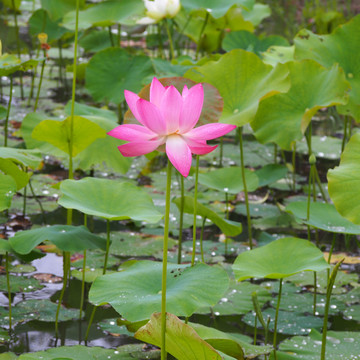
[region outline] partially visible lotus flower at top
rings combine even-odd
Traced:
[[[180,9],[180,0],[144,0],[144,4],[147,10],[146,13],[147,16],[138,20],[137,23],[140,24],[150,24],[155,23],[165,18],[172,18],[176,16]]]
[[[202,84],[198,84],[189,89],[185,85],[181,94],[174,86],[165,87],[154,77],[150,87],[150,102],[141,98],[131,91],[125,90],[125,98],[131,111],[141,125],[133,124],[120,125],[109,132],[108,135],[129,142],[118,147],[122,155],[126,157],[139,156],[149,153],[165,145],[166,154],[173,165],[184,177],[188,176],[192,161],[192,154],[202,155],[212,152],[217,146],[206,145],[206,140],[210,140],[224,135],[236,128],[235,125],[212,123],[194,128],[200,116],[203,107],[204,95]]]

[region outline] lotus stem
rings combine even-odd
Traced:
[[[6,263],[6,279],[8,295],[8,304],[9,322],[9,332],[13,331],[12,330],[12,300],[10,283],[9,266],[9,256],[8,252],[5,253]]]
[[[349,121],[349,120],[348,116],[345,116],[344,121],[343,140],[342,138],[342,141],[341,152],[343,152],[347,141],[347,129]]]
[[[87,256],[86,248],[83,253],[83,262],[82,275],[81,294],[80,302],[79,317],[79,321],[81,321],[83,308],[84,301],[85,285],[85,280],[86,262],[86,254]],[[84,214],[84,226],[87,227],[87,216],[88,215]]]
[[[200,238],[200,242],[201,256],[202,262],[205,263],[204,257],[203,244],[203,239],[204,229],[207,218],[205,217],[204,216],[201,229]]]
[[[113,37],[112,32],[111,26],[108,26],[109,40],[110,38],[111,46],[113,47],[115,46]]]
[[[7,147],[8,139],[8,125],[10,114],[11,105],[12,101],[13,85],[13,75],[10,75],[10,87],[9,100],[7,109],[7,113],[5,121],[4,130],[4,147]]]
[[[220,140],[220,144],[219,149],[220,147],[219,163],[219,167],[222,168],[223,166],[223,137],[221,137]]]
[[[197,44],[196,52],[195,56],[195,60],[199,59],[198,58],[198,55],[200,50],[201,42],[203,33],[205,29],[209,19],[209,13],[210,12],[206,11],[205,19],[202,27],[200,32]]]
[[[170,28],[168,22],[168,21],[165,17],[164,22],[165,20],[166,29],[168,37],[169,42],[170,54],[170,58],[171,60],[175,59],[175,56],[173,42],[171,33]]]
[[[274,355],[274,360],[277,360],[277,354],[276,350],[277,346],[277,330],[278,318],[280,303],[281,301],[281,297],[283,280],[282,277],[279,281],[279,291],[277,304],[276,309],[274,325],[274,335],[273,339]]]
[[[170,205],[171,183],[171,178],[172,164],[168,159],[167,171],[166,198],[164,232],[163,255],[162,277],[161,304],[161,360],[167,360],[166,343],[166,291],[167,269],[168,243],[169,228],[170,212]]]
[[[331,263],[331,259],[333,251],[335,246],[336,238],[336,233],[333,233],[333,236],[331,248],[330,248],[328,257],[328,261],[327,261],[330,266]],[[327,281],[329,281],[330,275],[330,269],[327,269]]]
[[[180,209],[179,228],[178,250],[178,264],[181,264],[182,248],[183,223],[184,211],[184,177],[182,176],[180,176],[181,196]]]
[[[33,197],[38,204],[40,208],[43,220],[43,224],[46,224],[46,221],[45,212],[41,202],[38,197],[35,193],[31,182],[31,179],[29,179],[29,187]]]
[[[119,22],[117,25],[117,46],[121,48],[121,25]]]
[[[330,304],[331,294],[338,270],[344,259],[343,259],[337,263],[332,272],[329,279],[327,287],[327,291],[325,308],[324,315],[323,330],[322,339],[321,356],[321,360],[325,360],[326,346],[327,325],[328,321],[328,316]]]
[[[159,43],[158,53],[161,58],[165,57],[164,56],[163,53],[163,49],[162,32],[162,27],[160,23],[158,23],[157,26],[158,37]]]
[[[34,109],[33,111],[36,112],[40,95],[41,87],[43,78],[44,70],[46,62],[46,50],[44,50],[44,55],[45,59],[43,60],[41,69],[40,76],[37,93],[35,102]]]
[[[194,211],[193,218],[193,244],[191,266],[194,266],[195,261],[196,245],[196,226],[197,210],[197,206],[198,186],[198,180],[199,160],[199,155],[196,155],[196,161],[195,180],[194,200],[193,209],[193,213]]]
[[[243,127],[239,127],[239,136],[240,156],[240,162],[241,166],[242,178],[244,189],[245,204],[246,208],[247,218],[248,232],[250,249],[254,248],[253,247],[252,236],[252,229],[251,218],[250,214],[249,201],[247,187],[245,173],[244,157],[243,144],[243,140],[242,136],[243,132]]]
[[[14,19],[16,36],[17,52],[19,59],[21,59],[20,42],[19,33],[19,29],[17,20],[17,16],[15,4],[15,0],[12,0],[12,5],[14,13]],[[23,101],[24,97],[23,82],[22,72],[20,72],[20,84],[21,98]]]

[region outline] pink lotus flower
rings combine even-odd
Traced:
[[[198,84],[189,89],[185,85],[181,95],[174,86],[165,87],[154,77],[150,87],[150,102],[143,99],[133,92],[125,90],[125,98],[131,111],[141,125],[131,124],[120,125],[107,133],[111,136],[130,142],[118,147],[122,155],[127,157],[144,155],[153,151],[165,144],[165,151],[172,164],[184,177],[188,176],[191,166],[192,154],[202,155],[212,152],[217,146],[210,146],[206,144],[206,140],[210,140],[224,135],[236,128],[235,125],[212,123],[194,128],[199,119],[203,105],[204,95],[202,84]]]

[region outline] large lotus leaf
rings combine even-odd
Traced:
[[[0,354],[0,360],[14,360],[18,359],[18,356],[11,352],[8,352]],[[8,332],[3,330],[0,330],[0,341],[3,342],[10,340],[10,337],[6,334],[8,334]]]
[[[224,55],[216,62],[212,61],[208,62],[202,66],[193,68],[186,73],[185,76],[197,82],[208,82],[217,88],[224,101],[224,108],[221,119],[224,122],[241,126],[252,121],[256,113],[261,99],[279,92],[283,92],[289,90],[288,70],[286,65],[280,65],[274,68],[269,65],[265,65],[256,54],[239,49],[235,49]]]
[[[288,93],[282,94],[277,94],[272,97],[265,99],[261,102],[255,118],[251,125],[254,130],[256,138],[262,143],[273,142],[277,143],[281,148],[290,150],[292,142],[301,138],[315,113],[321,108],[333,106],[339,104],[345,104],[348,100],[347,91],[349,88],[349,84],[346,80],[344,74],[336,64],[331,69],[327,69],[312,60],[305,60],[300,62],[292,62],[287,64],[290,71],[291,87]]]
[[[64,251],[75,252],[82,251],[86,249],[93,249],[100,248],[104,250],[106,249],[106,239],[91,233],[85,226],[54,225],[52,226],[18,232],[9,240],[11,245],[15,251],[21,254],[27,254],[38,245],[42,242],[48,240],[55,244],[60,249]]]
[[[69,31],[65,28],[60,26],[59,23],[61,21],[53,21],[49,16],[48,12],[43,9],[39,9],[33,13],[29,20],[29,32],[32,36],[36,36],[40,33],[46,33],[48,37],[48,44],[52,41],[60,39],[62,35]]]
[[[310,333],[311,329],[315,329],[320,330],[323,325],[323,319],[312,315],[305,315],[298,312],[291,312],[280,310],[278,315],[278,319],[277,332],[281,334],[292,335],[304,335]],[[274,331],[275,309],[271,308],[261,311],[264,319],[270,318],[269,330],[273,332]],[[255,312],[251,312],[244,316],[242,320],[247,324],[255,328]],[[257,324],[257,328],[261,328],[262,326],[258,320]]]
[[[284,38],[280,36],[271,36],[263,38],[259,38],[252,33],[248,31],[243,30],[241,31],[233,31],[226,34],[223,40],[222,44],[223,50],[230,51],[234,49],[241,49],[253,52],[258,55],[261,55],[262,52],[264,52],[271,46],[277,45],[278,46],[289,46],[288,41]]]
[[[163,246],[163,236],[158,236],[142,234],[138,233],[120,232],[115,233],[111,234],[112,243],[110,249],[111,254],[124,257],[129,256],[154,256],[157,252],[162,252]],[[168,240],[168,248],[171,249],[176,243],[176,241],[170,238]]]
[[[286,210],[290,212],[298,218],[305,224],[310,225],[316,228],[331,232],[338,233],[354,234],[356,235],[360,234],[360,226],[354,224],[345,218],[340,215],[332,204],[317,202],[310,202],[310,216],[308,221],[307,218],[307,204],[306,200],[301,202],[291,202],[288,206],[287,204]]]
[[[265,355],[272,351],[272,346],[258,346],[250,344],[242,340],[241,335],[234,333],[226,333],[217,329],[194,323],[188,323],[196,332],[200,337],[214,347],[215,349],[223,352],[238,359],[252,359],[257,357],[261,355]]]
[[[244,10],[242,13],[245,21],[247,21],[251,22],[254,26],[258,26],[262,21],[264,19],[270,16],[271,14],[271,10],[270,6],[266,4],[257,3],[256,2],[252,8],[244,8]],[[235,26],[235,28],[231,27],[231,30],[243,30],[241,29],[240,29]],[[232,7],[227,15],[229,19],[229,13],[231,14],[233,9]]]
[[[33,59],[22,61],[15,56],[10,54],[5,54],[1,56],[0,57],[0,76],[8,76],[12,74],[17,71],[26,71],[34,68],[39,62],[43,61],[43,59]]]
[[[233,269],[235,274],[235,278],[239,281],[254,277],[261,278],[267,278],[278,279],[290,276],[303,271],[321,271],[330,267],[326,262],[321,251],[313,244],[307,240],[291,237],[277,239],[276,240],[264,246],[239,254],[233,265]]]
[[[0,158],[9,159],[17,163],[33,169],[37,169],[40,165],[42,161],[42,156],[40,150],[33,150],[16,148],[4,147],[0,147]]]
[[[217,316],[228,315],[241,315],[245,314],[253,309],[253,304],[251,296],[255,292],[257,296],[260,306],[264,305],[267,302],[271,299],[271,294],[265,289],[259,285],[252,284],[248,282],[243,282],[239,283],[232,283],[227,291],[216,305],[211,308],[212,312]],[[210,308],[204,308],[197,311],[197,313],[207,314],[210,313]]]
[[[120,173],[126,173],[129,169],[133,159],[131,158],[125,157],[118,151],[118,146],[126,142],[109,136],[98,138],[83,151],[79,154],[75,160],[76,166],[84,170],[97,169],[111,169],[112,171],[116,171]],[[119,125],[112,120],[105,118],[94,116],[87,116],[87,119],[101,127],[101,128],[107,132]]]
[[[152,350],[144,351],[143,344],[129,344],[113,349],[106,349],[102,347],[77,345],[75,346],[66,346],[51,348],[45,351],[31,353],[27,353],[20,355],[19,360],[104,360],[113,359],[130,360],[155,359],[160,359],[160,351],[156,350]]]
[[[156,76],[161,78],[166,77],[172,77],[183,76],[185,72],[193,66],[194,65],[188,65],[174,64],[170,62],[167,60],[159,58],[155,58],[151,59],[155,72]],[[150,79],[149,83],[152,80]]]
[[[236,194],[244,190],[244,185],[242,179],[242,173],[240,167],[230,167],[219,169],[205,173],[199,173],[199,183],[216,190],[231,194]],[[253,191],[257,189],[259,183],[259,179],[255,173],[245,168],[245,175],[247,187],[247,191]]]
[[[0,211],[10,208],[12,199],[15,194],[17,190],[17,186],[16,182],[13,178],[12,176],[0,173]]]
[[[34,128],[44,120],[50,119],[44,115],[37,113],[28,113],[24,118],[21,124],[20,132],[25,142],[27,149],[37,149],[32,151],[39,151],[39,150],[43,153],[48,155],[52,155],[58,157],[65,157],[66,153],[61,150],[53,145],[45,141],[40,141],[33,138],[32,135]]]
[[[351,138],[344,150],[341,156],[340,165],[328,171],[328,188],[330,196],[338,212],[347,219],[356,224],[360,225],[360,178],[359,174],[360,168],[360,134],[356,133]]]
[[[12,160],[0,158],[0,171],[1,171],[7,175],[10,175],[15,181],[17,185],[17,190],[19,190],[26,186],[28,184],[31,174],[21,170]]]
[[[88,177],[80,180],[66,180],[61,183],[60,188],[62,195],[59,200],[58,203],[66,208],[76,209],[86,214],[105,218],[111,220],[120,220],[129,219],[154,223],[158,222],[162,216],[156,209],[150,196],[142,189],[131,183],[105,179],[93,178]]]
[[[76,4],[77,3],[72,0],[41,0],[41,8],[46,10],[54,21],[56,21],[63,18],[65,14],[71,11],[76,9]],[[85,0],[79,0],[79,3],[80,9],[84,7],[85,3]]]
[[[342,152],[341,148],[342,146],[342,139],[337,137],[329,136],[322,136],[312,135],[312,151],[317,159],[326,159],[335,160],[339,159]],[[296,152],[308,156],[308,146],[305,138],[301,139],[303,140],[296,144]]]
[[[279,63],[284,63],[289,62],[294,60],[294,56],[295,48],[294,46],[271,46],[267,51],[262,53],[262,57],[264,62],[273,66],[275,66]]]
[[[94,30],[84,35],[79,41],[79,46],[83,48],[86,53],[92,52],[94,53],[103,50],[112,46],[111,41],[108,30],[100,30],[94,29]]]
[[[124,1],[111,0],[97,3],[88,7],[84,10],[79,12],[79,29],[86,29],[92,26],[110,26],[116,23],[119,23],[125,25],[135,25],[134,17],[139,16],[144,12],[144,6],[142,0],[122,0]],[[73,11],[66,14],[63,19],[62,25],[72,30],[75,30],[75,12]]]
[[[353,116],[356,121],[360,121],[360,54],[358,50],[360,45],[360,14],[344,25],[337,27],[333,33],[329,35],[317,35],[308,30],[301,30],[294,40],[295,46],[295,58],[300,59],[312,59],[324,66],[330,68],[336,63],[343,69],[347,79],[351,85],[350,95],[348,104],[336,107],[341,114]]]
[[[166,340],[165,345],[166,351],[179,360],[221,360],[223,359],[212,346],[198,336],[194,329],[190,326],[184,323],[177,317],[170,313],[166,313]],[[140,340],[157,346],[161,346],[161,313],[154,313],[151,317],[150,321],[136,332],[134,336]]]
[[[217,89],[213,86],[204,82],[203,86],[204,92],[204,102],[202,112],[197,125],[203,125],[209,123],[217,122],[220,118],[223,107],[223,101]],[[185,85],[189,88],[197,84],[192,80],[180,77],[168,77],[159,79],[159,80],[164,86],[168,86],[172,85],[176,87],[179,92],[183,92],[182,91]],[[138,95],[142,98],[149,101],[150,88],[150,84],[148,84],[140,91]],[[128,123],[138,123],[129,109],[125,114],[125,122]]]
[[[162,262],[140,261],[123,271],[103,276],[97,277],[89,292],[89,300],[96,305],[109,304],[126,319],[132,322],[149,319],[152,313],[160,311],[161,307],[161,294]],[[229,279],[227,274],[222,268],[199,263],[191,268],[187,265],[168,264],[167,277],[167,301],[166,310],[179,316],[191,316],[198,308],[214,305],[221,297],[229,286]]]
[[[118,118],[116,114],[112,111],[105,108],[99,108],[81,103],[75,102],[74,107],[74,115],[77,115],[87,117],[89,116],[90,118],[95,117],[105,118],[109,120],[113,121],[113,123],[117,124]],[[71,101],[69,101],[66,105],[64,109],[65,113],[70,116],[71,114]]]
[[[86,70],[86,87],[96,101],[110,101],[117,104],[124,100],[124,90],[126,89],[137,93],[142,87],[144,78],[153,73],[153,68],[150,58],[142,55],[131,55],[126,50],[118,48],[109,48],[99,52],[90,60]]]
[[[210,220],[216,225],[217,225],[224,234],[228,236],[236,236],[242,232],[242,225],[241,223],[225,219],[217,214],[216,212],[212,210],[208,207],[197,202],[197,215],[201,216]],[[194,214],[194,198],[185,195],[184,200],[184,213]],[[177,205],[177,207],[180,209],[181,198],[177,198],[172,201]]]
[[[307,337],[301,336],[293,337],[282,342],[279,347],[279,351],[277,353],[278,360],[296,360],[300,358],[303,360],[316,360],[320,359],[322,343],[322,334],[314,330]],[[328,331],[326,338],[326,360],[353,359],[359,358],[360,350],[360,332],[342,332]],[[275,360],[272,356],[270,360]]]
[[[255,173],[259,180],[259,187],[263,187],[264,186],[269,185],[281,179],[285,178],[288,172],[288,168],[284,165],[276,164],[269,164],[264,166],[260,169],[255,171]]]
[[[58,305],[54,303],[47,299],[30,299],[16,304],[16,306],[12,309],[14,310],[13,317],[14,317],[13,322],[19,322],[35,320],[49,322],[54,322]],[[79,309],[69,309],[61,307],[59,314],[59,321],[66,321],[74,319],[79,317]]]
[[[181,0],[181,4],[187,12],[203,9],[207,11],[215,18],[219,18],[225,15],[230,8],[235,5],[238,5],[242,7],[247,10],[251,10],[253,8],[255,1],[253,0],[224,0],[220,1],[214,0]]]
[[[10,289],[12,293],[26,293],[33,292],[42,288],[43,288],[43,285],[41,285],[40,281],[34,278],[30,278],[23,276],[18,276],[10,275]],[[6,276],[0,276],[0,291],[5,292],[7,292],[7,287]],[[3,317],[1,316],[0,316],[1,319]]]
[[[48,142],[68,154],[70,154],[69,146],[71,133],[71,127],[74,126],[72,131],[73,137],[72,156],[75,156],[84,150],[98,138],[105,138],[106,134],[105,130],[93,122],[83,117],[77,116],[73,116],[73,122],[70,116],[61,121],[49,120],[44,120],[37,125],[32,132],[32,136],[37,140]]]

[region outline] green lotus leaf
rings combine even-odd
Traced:
[[[205,217],[210,220],[216,225],[217,225],[224,234],[228,236],[236,236],[242,232],[242,224],[238,222],[227,220],[220,216],[215,212],[208,207],[198,202],[196,211],[199,216]],[[184,200],[184,213],[194,214],[194,198],[185,195]],[[177,205],[177,207],[180,209],[181,198],[177,198],[172,201]]]
[[[246,10],[250,10],[253,8],[255,1],[253,0],[225,0],[221,1],[211,0],[181,0],[181,4],[185,10],[189,12],[197,10],[203,9],[207,11],[215,18],[219,18],[225,15],[230,8],[235,5],[240,6]]]
[[[106,30],[102,30],[100,31],[96,29],[94,29],[94,30],[84,35],[79,41],[79,46],[83,48],[85,52],[92,52],[94,53],[103,50],[112,46],[108,31]]]
[[[233,265],[233,270],[235,274],[235,278],[239,281],[254,277],[259,278],[265,278],[278,279],[290,276],[303,271],[321,271],[330,267],[325,260],[321,251],[313,244],[307,240],[291,237],[277,239],[276,240],[264,246],[239,254]]]
[[[305,224],[310,225],[316,228],[335,233],[353,234],[360,235],[360,226],[354,224],[339,214],[336,209],[332,204],[318,202],[310,202],[310,216],[308,221],[307,216],[307,204],[306,200],[301,202],[293,202],[286,206],[286,210],[290,212],[298,218],[299,218],[301,222]]]
[[[85,9],[79,12],[79,22],[78,27],[82,30],[94,26],[99,26],[103,27],[112,25],[118,23],[125,25],[135,25],[135,17],[140,17],[144,11],[144,6],[142,0],[126,0],[122,1],[112,0],[111,0],[93,4],[93,6],[89,6]],[[71,11],[65,15],[62,21],[62,25],[67,28],[73,30],[75,29],[75,11]]]
[[[29,277],[21,276],[10,275],[10,287],[11,293],[29,293],[44,288],[40,281],[34,278]],[[0,276],[0,291],[7,293],[7,287],[6,276]],[[8,325],[8,319],[4,319],[4,315],[3,317],[1,313],[0,318],[3,322],[2,324],[0,321],[0,326]],[[9,310],[6,310],[7,315]]]
[[[33,59],[22,61],[20,59],[13,55],[9,54],[5,54],[1,56],[0,57],[0,76],[8,76],[12,74],[17,71],[26,71],[34,68],[38,63],[43,61],[43,59],[42,58],[38,59]]]
[[[41,8],[47,11],[53,21],[57,21],[63,18],[65,14],[76,9],[76,4],[77,3],[72,0],[40,0],[41,2]],[[85,0],[79,0],[79,6],[81,10],[85,5]]]
[[[69,146],[71,133],[71,115],[64,120],[60,121],[52,120],[44,120],[35,127],[31,136],[37,140],[48,142],[66,153],[70,154]],[[74,116],[73,119],[73,139],[72,156],[75,156],[84,150],[98,138],[105,138],[106,134],[105,130],[98,125],[84,117]]]
[[[74,115],[84,116],[85,117],[94,117],[105,118],[112,121],[117,125],[118,118],[115,112],[112,111],[105,108],[100,108],[88,105],[81,103],[75,102],[74,107]],[[71,114],[71,101],[69,101],[66,105],[64,109],[65,113],[70,116]]]
[[[279,351],[277,353],[278,360],[295,360],[300,358],[304,360],[317,360],[321,357],[322,338],[322,334],[315,330],[312,330],[308,337],[300,336],[293,337],[282,342],[279,347]],[[345,331],[341,332],[332,331],[328,331],[326,339],[327,344],[326,347],[326,360],[351,359],[356,359],[360,353],[360,336],[359,332],[349,332]],[[272,356],[270,360],[274,360]]]
[[[95,54],[88,64],[86,71],[86,87],[96,101],[109,101],[118,104],[124,101],[124,90],[126,89],[137,93],[143,86],[143,79],[153,73],[153,69],[151,61],[148,57],[141,55],[136,56],[129,54],[126,50],[118,48],[109,48]]]
[[[330,196],[338,212],[344,217],[354,223],[360,225],[360,199],[359,195],[360,187],[360,178],[359,174],[360,166],[360,134],[358,133],[353,135],[342,153],[341,158],[340,165],[328,171],[328,188]]]
[[[266,65],[253,53],[248,52],[241,49],[235,49],[224,55],[216,62],[212,61],[208,62],[202,66],[195,67],[187,72],[184,76],[198,82],[207,82],[216,87],[223,98],[224,102],[224,109],[221,118],[222,122],[233,124],[240,126],[250,122],[254,119],[256,113],[261,99],[289,89],[288,70],[286,65],[280,65],[274,68],[270,65]]]
[[[33,150],[16,148],[4,147],[0,147],[0,158],[5,159],[9,159],[13,161],[18,164],[20,164],[26,167],[29,167],[33,169],[37,169],[40,165],[42,161],[42,156],[40,150]]]
[[[242,337],[240,334],[232,333],[226,333],[217,329],[194,323],[188,323],[196,332],[200,337],[211,345],[217,350],[221,351],[237,359],[252,359],[257,357],[261,355],[266,355],[273,350],[272,346],[258,346],[250,344],[242,339]]]
[[[29,32],[33,37],[41,33],[46,33],[48,37],[47,43],[60,39],[64,34],[68,32],[66,28],[59,26],[60,20],[54,21],[51,19],[47,11],[43,9],[39,9],[33,13],[29,20]]]
[[[132,322],[149,319],[152,314],[161,310],[161,292],[162,262],[139,261],[123,271],[98,277],[97,277],[92,286],[89,293],[89,300],[94,304],[99,305],[108,303],[123,317]],[[168,264],[167,277],[167,310],[179,316],[191,316],[198,308],[214,305],[221,297],[228,288],[229,282],[227,273],[219,267],[200,264],[190,267],[188,265]]]
[[[194,329],[190,326],[184,323],[174,315],[170,313],[166,313],[166,351],[179,360],[221,360],[223,359],[212,346],[198,336]],[[153,344],[157,346],[161,346],[161,313],[154,313],[151,317],[150,321],[136,332],[134,336],[138,339],[145,342]]]
[[[262,58],[265,63],[270,65],[275,66],[280,63],[286,63],[292,61],[294,61],[294,57],[295,47],[293,46],[271,46],[267,51],[262,53]]]
[[[261,187],[269,185],[281,179],[285,178],[288,172],[288,168],[284,165],[276,164],[267,164],[260,169],[255,171],[255,173],[259,180],[259,187]]]
[[[122,360],[141,360],[145,358],[150,359],[159,359],[160,355],[158,350],[152,350],[144,351],[143,344],[129,344],[113,349],[106,349],[102,347],[77,345],[73,346],[64,346],[53,348],[43,351],[31,353],[27,353],[20,355],[19,360],[105,360],[113,358],[118,358]]]
[[[314,61],[310,60],[306,60],[299,62],[292,62],[287,64],[290,70],[291,88],[286,94],[277,94],[261,101],[259,108],[254,121],[251,124],[257,139],[263,143],[274,142],[284,149],[290,150],[292,142],[301,139],[314,114],[321,108],[333,106],[339,104],[345,104],[348,100],[347,92],[349,88],[349,84],[346,80],[343,73],[336,64],[330,69],[326,69]]]
[[[243,30],[241,31],[233,31],[226,34],[223,40],[222,44],[223,50],[230,51],[234,49],[242,49],[248,51],[253,52],[259,56],[264,52],[271,46],[289,46],[288,41],[284,38],[280,36],[271,36],[263,38],[259,38],[252,33],[248,31]]]
[[[86,227],[82,226],[58,225],[53,225],[55,226],[44,227],[36,229],[17,232],[9,241],[15,251],[21,254],[26,254],[28,253],[41,243],[48,240],[54,244],[60,249],[64,251],[75,252],[84,251],[82,250],[100,248],[104,250],[106,249],[106,241],[105,239],[90,232]]]
[[[62,194],[58,203],[66,208],[76,209],[86,214],[101,217],[110,220],[120,220],[129,219],[154,223],[158,222],[162,216],[156,209],[150,196],[142,189],[131,183],[105,179],[93,178],[88,177],[80,180],[66,180],[61,183],[60,188]]]
[[[345,24],[337,27],[331,35],[317,35],[308,30],[301,30],[294,39],[295,47],[295,59],[313,59],[325,67],[330,68],[336,64],[343,69],[347,79],[351,85],[348,103],[342,104],[338,104],[337,109],[341,114],[353,116],[356,121],[360,121],[360,54],[358,50],[360,43],[360,39],[358,35],[360,28],[360,14]]]
[[[215,170],[205,173],[199,173],[199,183],[216,190],[231,194],[236,194],[244,190],[244,185],[242,179],[242,173],[240,167],[229,167]],[[253,191],[257,189],[259,182],[257,175],[253,172],[245,168],[245,175],[247,187],[247,191]]]
[[[21,170],[12,160],[8,159],[0,158],[0,171],[1,171],[7,175],[10,175],[15,181],[17,185],[17,190],[19,190],[26,186],[28,184],[31,174]]]
[[[10,208],[12,199],[15,194],[17,190],[17,185],[15,180],[12,176],[0,173],[0,211]]]

